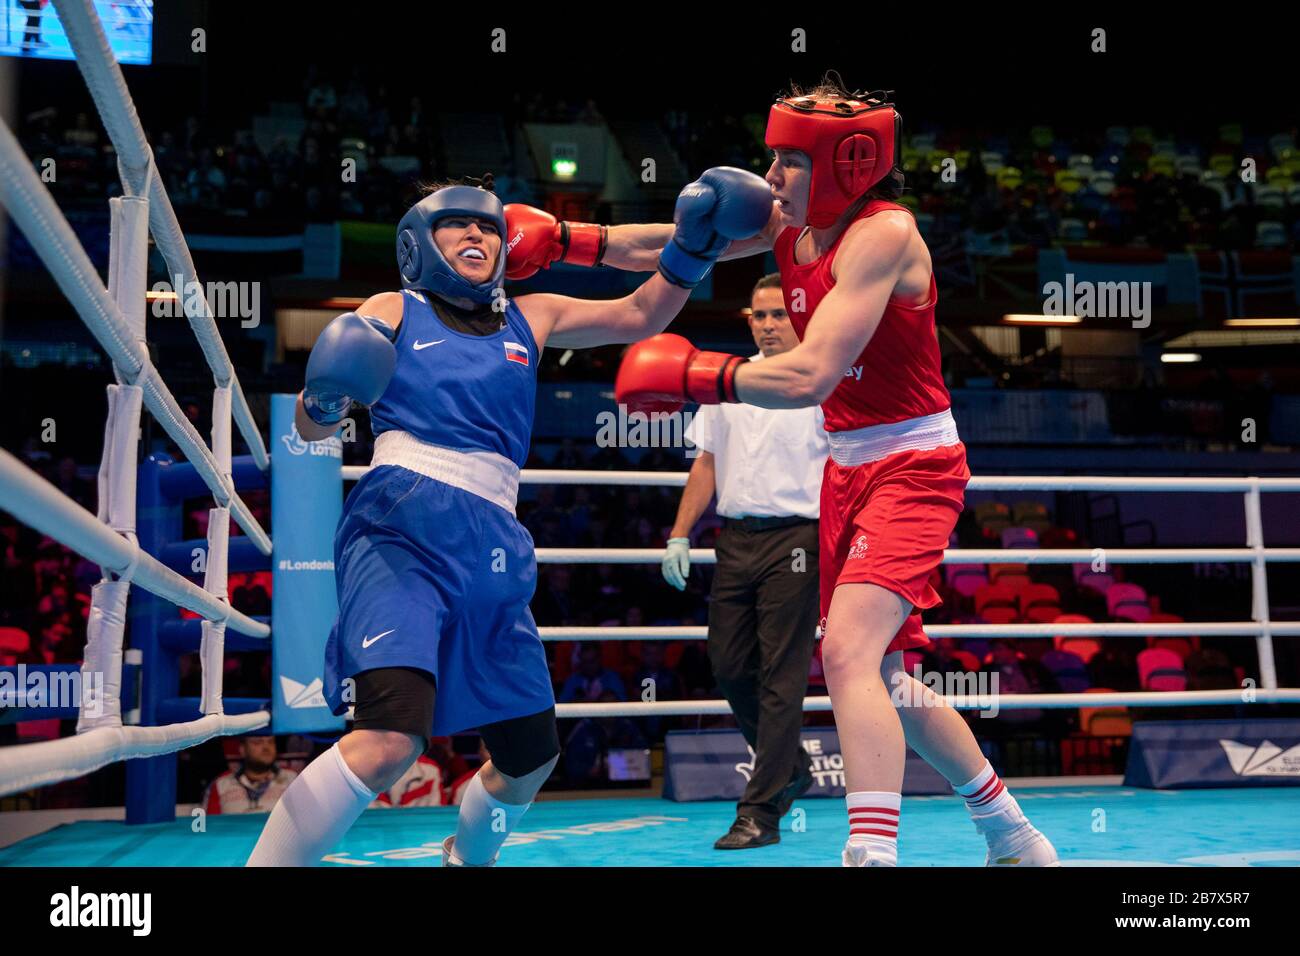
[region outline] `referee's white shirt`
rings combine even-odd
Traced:
[[[684,434],[696,445],[715,456],[717,514],[734,519],[751,516],[797,516],[815,519],[819,517],[819,501],[824,465],[830,451],[820,406],[795,409],[768,409],[741,403],[701,405]],[[751,356],[750,361],[762,360],[762,353]]]

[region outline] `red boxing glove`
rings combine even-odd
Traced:
[[[608,243],[606,226],[584,223],[559,222],[548,212],[523,204],[508,204],[503,208],[507,226],[507,279],[524,280],[557,260],[587,267],[599,265]]]
[[[618,404],[626,404],[631,411],[651,412],[674,411],[689,402],[712,404],[737,401],[734,382],[736,370],[746,359],[726,353],[699,351],[683,336],[664,333],[634,344],[626,351],[616,379],[615,394]]]

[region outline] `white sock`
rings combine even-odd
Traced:
[[[347,765],[337,744],[316,759],[291,783],[273,809],[257,843],[247,862],[246,866],[317,866],[324,855],[339,841],[375,796]]]
[[[890,865],[897,865],[897,839],[901,794],[896,792],[882,792],[860,791],[846,794],[850,828],[849,845],[866,846],[874,857]]]
[[[507,837],[532,804],[516,805],[503,803],[491,795],[482,784],[482,774],[478,772],[465,788],[464,798],[459,811],[457,832],[453,843],[452,862],[473,866],[481,866],[492,862]]]
[[[961,786],[954,787],[955,791],[965,799],[967,808],[972,817],[1001,828],[1013,828],[1028,822],[1017,802],[994,771],[990,763],[986,761],[983,769],[969,782]]]

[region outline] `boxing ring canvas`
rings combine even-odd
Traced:
[[[1079,786],[1070,788],[1017,788],[1017,798],[1051,836],[1064,866],[1135,867],[1300,866],[1300,788],[1158,791],[1112,786]],[[712,843],[734,818],[734,802],[678,803],[652,798],[539,800],[506,842],[501,867],[816,867],[838,865],[844,835],[843,802],[835,799],[801,800],[783,823],[781,843],[745,852],[715,852]],[[193,833],[190,818],[129,828],[114,822],[81,822],[63,826],[0,850],[0,866],[55,866],[120,867],[143,866],[243,866],[266,819],[263,814],[208,817],[205,832]],[[442,838],[456,829],[456,807],[367,810],[323,863],[327,867],[440,866]],[[954,796],[904,797],[898,864],[919,867],[982,866],[986,845],[970,824],[962,801]]]

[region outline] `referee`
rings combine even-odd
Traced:
[[[701,405],[685,434],[700,450],[684,490],[663,564],[664,579],[681,591],[690,568],[688,535],[716,492],[718,513],[725,520],[716,544],[717,558],[709,612],[708,654],[715,677],[755,755],[753,767],[732,828],[714,844],[717,849],[744,849],[779,842],[779,820],[813,783],[809,760],[801,745],[802,708],[818,618],[818,524],[820,488],[828,447],[820,407],[774,410],[743,404]],[[749,326],[759,351],[750,362],[787,352],[799,343],[787,315],[778,274],[761,278],[752,292]]]

